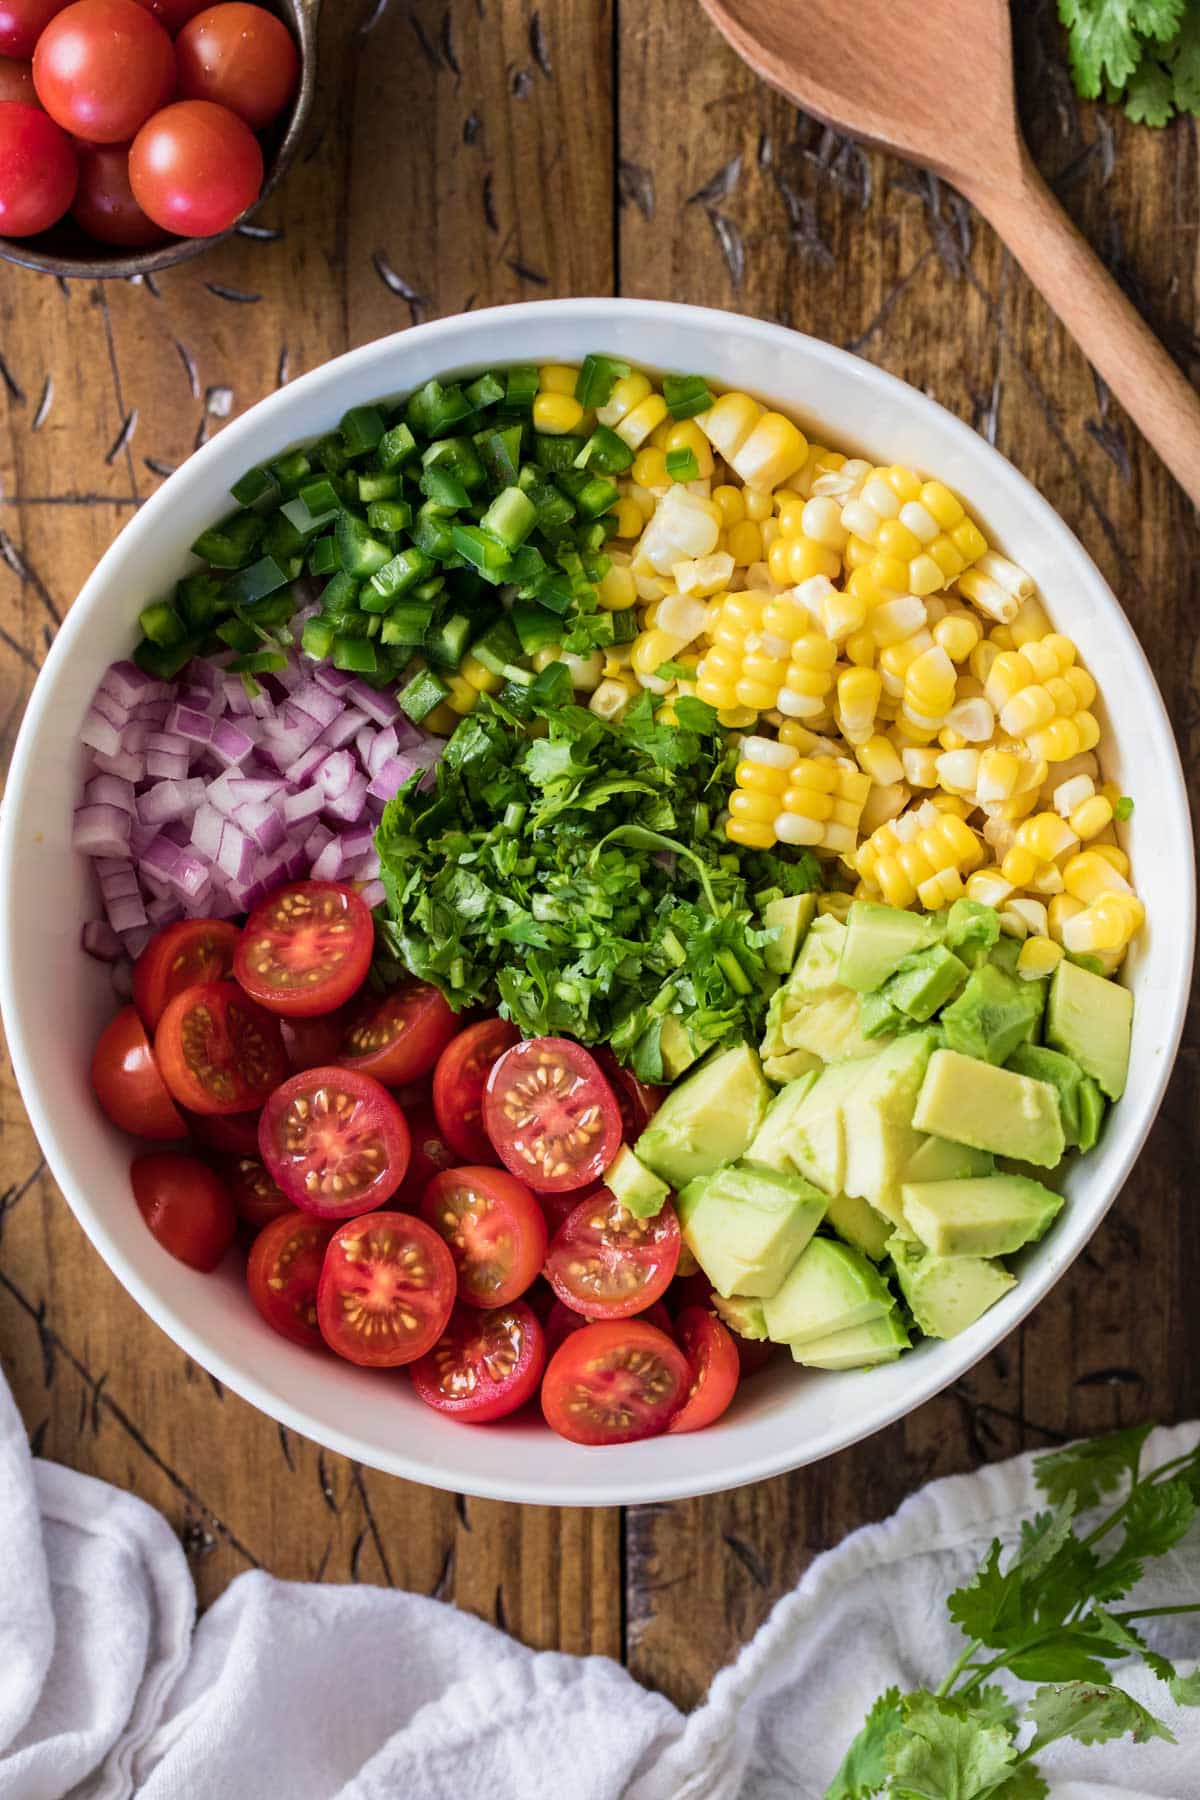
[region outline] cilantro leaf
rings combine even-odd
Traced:
[[[1168,1658],[1152,1650],[1141,1635],[1129,1622],[1120,1619],[1095,1605],[1088,1613],[1088,1623],[1094,1633],[1111,1647],[1105,1654],[1110,1655],[1140,1656],[1158,1680],[1171,1684],[1176,1678],[1175,1668]]]
[[[1035,1480],[1052,1504],[1057,1505],[1073,1492],[1079,1512],[1099,1504],[1100,1498],[1117,1488],[1126,1476],[1136,1474],[1142,1448],[1152,1428],[1148,1423],[1037,1457],[1035,1465]]]
[[[971,1698],[972,1710],[984,1723],[1000,1725],[1014,1734],[1018,1727],[1018,1711],[1003,1689],[994,1684],[988,1684],[973,1691]]]
[[[1200,113],[1200,9],[1189,0],[1058,0],[1059,17],[1067,29],[1069,57],[1076,88],[1087,99],[1102,94],[1110,101],[1123,101],[1128,114],[1135,122],[1162,127],[1178,112]]]
[[[1071,1682],[1062,1685],[1039,1687],[1026,1709],[1026,1721],[1036,1727],[1031,1749],[1035,1751],[1062,1737],[1071,1737],[1084,1744],[1096,1744],[1129,1736],[1136,1742],[1146,1742],[1155,1737],[1172,1743],[1176,1741],[1165,1725],[1120,1687],[1097,1683]]]
[[[851,1745],[826,1793],[825,1800],[868,1800],[883,1788],[888,1778],[888,1767],[885,1754],[888,1740],[903,1724],[899,1689],[893,1686],[878,1698],[868,1713],[863,1726]]]
[[[1015,1566],[1003,1573],[1000,1568],[1001,1544],[994,1539],[983,1564],[967,1584],[950,1595],[947,1605],[951,1617],[968,1638],[976,1639],[990,1647],[1004,1647],[1020,1641],[1028,1632],[1032,1620],[1026,1608],[1025,1582],[1019,1568]]]
[[[1177,1705],[1184,1707],[1200,1705],[1200,1665],[1186,1675],[1175,1675],[1168,1684],[1171,1697]]]
[[[1174,84],[1171,76],[1161,63],[1151,57],[1145,57],[1129,78],[1125,92],[1125,105],[1128,116],[1135,122],[1160,128],[1169,122],[1175,111]]]
[[[1050,1793],[1049,1786],[1032,1763],[1024,1763],[1007,1779],[991,1791],[990,1800],[1046,1800]]]
[[[906,1697],[902,1704],[903,1732],[890,1737],[885,1746],[885,1760],[893,1781],[889,1792],[901,1800],[973,1800],[993,1793],[998,1784],[1012,1772],[1017,1752],[1013,1734],[1004,1727],[981,1720],[965,1701],[920,1692]]]

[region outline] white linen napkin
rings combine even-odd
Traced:
[[[940,1678],[960,1646],[945,1610],[946,1594],[970,1574],[993,1535],[1011,1541],[1021,1517],[1039,1509],[1028,1456],[931,1484],[882,1524],[865,1528],[816,1561],[688,1719],[609,1660],[533,1652],[443,1602],[364,1586],[294,1585],[258,1572],[241,1575],[197,1624],[192,1580],[180,1545],[159,1513],[100,1481],[30,1457],[20,1419],[0,1376],[0,1800],[96,1800],[136,1793],[148,1800],[240,1800],[273,1793],[296,1800],[446,1800],[567,1793],[577,1800],[818,1800],[869,1705],[892,1682],[906,1688]],[[1181,1711],[1146,1673],[1131,1669],[1118,1678],[1172,1727],[1179,1744],[1055,1745],[1042,1761],[1056,1800],[1196,1800],[1200,1793],[1200,1709]],[[1200,1538],[1192,1538],[1160,1563],[1138,1597],[1146,1606],[1200,1595]],[[1200,1425],[1156,1432],[1146,1455],[1155,1464],[1194,1445]],[[1198,1644],[1195,1622],[1185,1619],[1160,1639],[1182,1661]]]

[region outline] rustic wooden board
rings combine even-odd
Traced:
[[[437,314],[514,299],[613,291],[698,302],[769,316],[856,350],[933,394],[1011,457],[1071,522],[1125,603],[1148,649],[1194,769],[1200,749],[1200,667],[1194,660],[1196,518],[992,235],[954,194],[895,162],[860,151],[759,88],[695,9],[636,0],[420,0],[328,8],[320,101],[308,152],[262,220],[273,235],[243,238],[151,283],[68,287],[6,266],[0,278],[0,733],[6,757],[39,659],[79,583],[141,498],[227,417],[338,350]],[[459,1500],[371,1474],[286,1433],[219,1389],[144,1318],[88,1247],[43,1168],[6,1065],[0,1083],[0,1354],[42,1452],[117,1482],[164,1509],[187,1545],[204,1603],[247,1566],[300,1578],[381,1581],[447,1597],[538,1645],[624,1656],[639,1677],[690,1705],[816,1553],[890,1509],[927,1477],[1138,1417],[1184,1417],[1200,1404],[1197,1240],[1186,1213],[1197,1148],[1197,1044],[1192,1036],[1147,1153],[1090,1249],[1025,1328],[959,1385],[883,1436],[817,1468],[721,1497],[618,1514],[522,1509]],[[1020,76],[1030,137],[1044,171],[1179,356],[1196,373],[1196,147],[1190,124],[1155,135],[1073,99],[1049,0],[1020,9]]]

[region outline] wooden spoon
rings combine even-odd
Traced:
[[[1061,207],[1041,177],[1021,136],[1015,104],[1008,0],[792,0],[702,0],[702,4],[733,48],[757,73],[809,114],[862,140],[925,166],[953,183],[992,224],[1129,414],[1193,500],[1200,506],[1200,398]]]

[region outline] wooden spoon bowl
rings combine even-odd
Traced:
[[[0,258],[22,266],[66,278],[127,278],[156,272],[192,258],[223,241],[251,220],[291,167],[310,114],[315,91],[317,58],[316,30],[321,0],[259,0],[278,13],[290,27],[299,47],[301,63],[300,82],[288,113],[270,127],[264,145],[264,182],[259,196],[228,231],[212,237],[194,238],[166,237],[161,244],[141,251],[105,245],[87,236],[68,215],[49,230],[32,238],[0,238]]]
[[[1015,101],[1008,0],[806,0],[701,0],[708,14],[741,58],[804,111],[864,142],[930,168],[958,188],[993,225],[1128,413],[1193,500],[1200,506],[1200,398],[1062,209],[1033,163],[1020,131]]]

